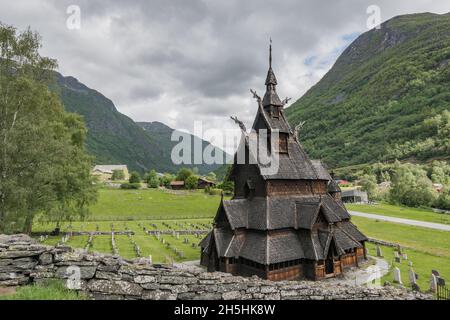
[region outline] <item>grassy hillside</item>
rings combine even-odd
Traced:
[[[300,134],[300,139],[312,158],[321,158],[331,167],[395,159],[424,160],[435,158],[449,158],[450,152],[450,14],[442,15],[428,13],[400,16],[383,23],[380,30],[372,30],[361,35],[345,50],[328,73],[302,97],[285,111],[292,126],[306,119],[306,123]]]
[[[112,101],[96,91],[87,87],[76,79],[72,77],[66,77],[56,74],[57,84],[56,90],[60,95],[66,110],[83,116],[88,129],[87,142],[87,149],[96,159],[96,164],[127,164],[130,169],[143,172],[152,169],[162,172],[176,172],[179,168],[171,162],[171,148],[173,144],[170,140],[170,133],[174,130],[162,124],[154,125],[151,131],[147,131],[137,124],[133,120],[117,111]],[[218,168],[218,165],[196,165],[201,173],[207,173]],[[204,146],[209,145],[205,141]]]

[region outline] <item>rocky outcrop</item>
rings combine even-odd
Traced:
[[[39,244],[26,235],[0,235],[0,286],[15,286],[43,282],[49,279],[62,279],[70,289],[85,291],[92,299],[172,299],[189,300],[196,299],[209,300],[260,299],[268,300],[293,299],[306,300],[355,299],[431,299],[430,295],[399,288],[387,287],[376,289],[364,287],[337,285],[330,286],[327,282],[292,281],[273,282],[254,277],[250,278],[239,277],[217,272],[211,273],[192,270],[187,271],[167,266],[149,264],[148,260],[142,258],[131,261],[125,260],[117,256],[89,253],[84,250],[75,250],[66,246],[49,247]]]

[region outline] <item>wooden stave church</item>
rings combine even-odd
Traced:
[[[245,148],[246,160],[245,164],[238,164],[236,154],[230,176],[235,183],[234,197],[230,200],[222,199],[213,224],[213,229],[201,242],[201,264],[207,267],[208,271],[220,271],[245,276],[256,275],[264,279],[275,280],[288,280],[305,279],[318,280],[339,275],[349,268],[358,266],[367,259],[365,245],[367,238],[352,224],[351,219],[341,200],[341,190],[320,161],[311,161],[297,139],[297,132],[292,131],[285,117],[283,109],[284,103],[280,99],[276,91],[277,80],[272,69],[271,47],[270,45],[269,68],[265,84],[266,92],[263,99],[254,94],[258,101],[258,111],[250,134],[258,135],[258,130],[266,129],[270,132],[279,131],[279,143],[273,152],[278,152],[279,160],[279,170],[274,174],[264,174],[263,165],[258,161],[254,164],[248,160],[252,156],[248,144],[248,137],[244,138],[239,148]]]

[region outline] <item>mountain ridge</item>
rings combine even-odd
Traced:
[[[332,167],[399,159],[413,158],[423,161],[435,157],[447,157],[450,153],[450,142],[442,129],[446,124],[450,98],[449,86],[450,82],[450,13],[442,15],[427,13],[398,16],[383,23],[380,29],[373,29],[360,35],[346,48],[323,78],[306,92],[303,96],[286,109],[286,115],[292,126],[302,121],[307,121],[300,134],[300,140],[311,157],[321,159]]]
[[[171,162],[171,147],[175,144],[170,139],[170,134],[174,129],[160,122],[154,122],[151,130],[146,129],[127,116],[119,112],[112,101],[98,91],[88,87],[72,76],[64,76],[56,71],[55,76],[56,82],[52,89],[59,95],[66,110],[83,116],[88,131],[86,145],[88,152],[94,156],[96,164],[126,164],[130,170],[136,170],[142,173],[151,169],[161,172],[176,172],[179,168],[184,166],[192,168],[197,167],[200,173],[205,174],[215,170],[221,165],[209,165],[205,164],[195,165],[176,165]],[[203,146],[209,145],[207,141],[202,141]]]

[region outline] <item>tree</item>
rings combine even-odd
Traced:
[[[206,177],[208,180],[213,181],[217,181],[217,177],[215,173],[213,172],[209,172]]]
[[[129,183],[139,183],[141,182],[141,178],[140,174],[136,171],[132,171],[134,172],[131,172],[129,179]]]
[[[360,180],[361,190],[367,192],[369,199],[372,199],[376,197],[377,184],[376,181],[377,181],[375,176],[370,174],[366,174],[362,176]]]
[[[190,169],[186,168],[182,168],[178,171],[177,175],[176,180],[183,181],[185,181],[186,183],[187,178],[193,175],[193,173]]]
[[[158,188],[160,184],[160,181],[155,170],[151,170],[145,177],[145,180],[149,188]]]
[[[445,188],[447,189],[442,190],[434,205],[436,207],[440,209],[449,210],[450,210],[450,188]]]
[[[160,179],[160,183],[162,186],[169,187],[171,182],[174,180],[175,180],[175,176],[169,173],[165,173]]]
[[[14,27],[0,24],[0,232],[21,232],[30,233],[34,219],[58,222],[65,220],[70,220],[77,216],[83,218],[88,214],[88,206],[96,200],[96,191],[91,174],[92,159],[84,149],[86,130],[80,116],[65,112],[59,97],[48,89],[54,79],[55,60],[39,56],[40,38],[38,34],[28,30],[18,33]]]
[[[125,179],[125,175],[123,170],[117,169],[115,171],[114,169],[112,175],[111,180],[115,181],[119,180],[123,180]]]
[[[185,182],[185,188],[189,190],[197,189],[198,183],[198,176],[192,175],[188,177]]]
[[[390,202],[403,204],[409,206],[417,207],[418,206],[429,206],[433,204],[437,197],[437,194],[433,187],[430,179],[426,176],[426,171],[419,167],[411,164],[401,164],[397,161],[394,167],[394,172],[389,193]]]

